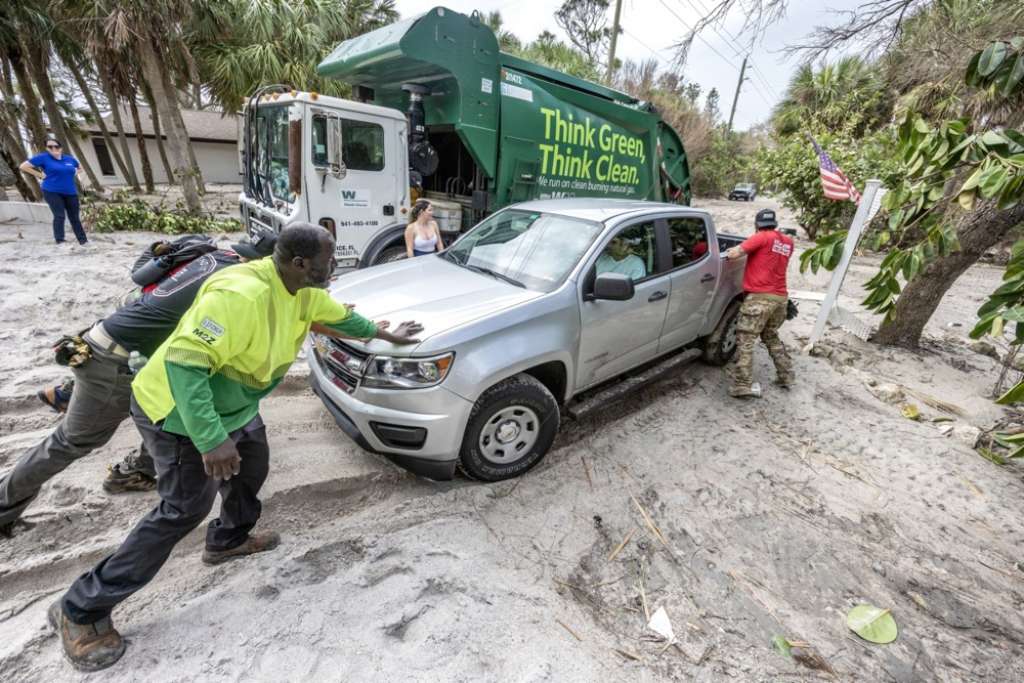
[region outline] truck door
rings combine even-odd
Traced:
[[[619,229],[607,241],[601,253],[590,266],[589,275],[584,278],[581,295],[581,334],[578,368],[577,390],[605,380],[655,357],[667,309],[670,287],[668,274],[661,271],[654,220],[648,219]],[[593,287],[593,281],[597,274],[610,271],[632,275],[635,285],[635,296],[628,301],[586,300],[587,289]]]
[[[664,353],[693,341],[701,334],[708,311],[718,285],[717,280],[721,267],[717,244],[711,242],[709,227],[702,216],[677,216],[659,220],[659,227],[663,227],[662,238],[667,245],[671,256],[671,269],[667,275],[670,281],[671,289],[659,353]]]
[[[314,110],[311,120],[311,141],[312,177],[308,180],[311,223],[320,223],[323,218],[334,221],[336,236],[336,256],[339,267],[354,267],[367,244],[383,227],[395,223],[400,199],[396,192],[396,175],[399,165],[398,132],[393,121],[354,112],[330,110]],[[340,151],[340,165],[336,158]]]

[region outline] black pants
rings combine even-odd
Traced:
[[[129,413],[132,376],[128,368],[127,359],[110,354],[90,343],[92,356],[84,365],[72,369],[76,382],[67,411],[54,431],[23,453],[13,467],[0,477],[0,524],[10,523],[18,519],[38,494],[43,484],[78,460],[107,444]],[[143,448],[138,465],[139,469],[152,474],[152,464]]]
[[[62,599],[64,611],[72,621],[81,624],[93,623],[107,617],[115,606],[143,587],[155,577],[177,543],[200,524],[212,508],[218,491],[222,499],[220,515],[207,526],[206,547],[212,550],[230,549],[244,543],[260,516],[261,506],[257,495],[268,473],[269,452],[264,425],[259,415],[244,427],[229,434],[241,457],[241,472],[226,482],[217,481],[205,473],[201,455],[188,438],[165,432],[149,420],[132,397],[131,414],[155,463],[158,476],[157,489],[162,501],[140,521],[117,550],[75,581]]]
[[[54,239],[58,243],[65,242],[65,234],[64,223],[66,215],[71,224],[76,237],[79,243],[83,244],[88,241],[80,220],[80,209],[78,196],[46,191],[43,191],[43,197],[51,209],[53,216],[52,230]]]

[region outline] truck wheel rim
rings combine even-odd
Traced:
[[[528,454],[536,443],[539,433],[540,421],[535,411],[527,406],[519,405],[512,405],[495,412],[487,421],[481,431],[479,439],[479,449],[484,458],[496,464],[507,464],[518,460]]]
[[[731,353],[736,346],[736,338],[737,316],[734,316],[727,326],[722,342],[722,350],[725,355]]]

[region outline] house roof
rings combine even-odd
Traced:
[[[205,111],[181,109],[182,118],[191,140],[236,142],[238,138],[237,116],[230,114],[225,114],[219,111]],[[139,106],[138,109],[144,137],[154,137],[154,132],[149,107]],[[130,110],[127,106],[121,106],[121,116],[126,136],[133,137],[135,133]],[[100,126],[96,123],[88,123],[82,126],[82,130],[93,133],[100,133]],[[115,132],[112,114],[107,114],[103,119],[109,131]],[[165,124],[161,121],[161,136],[166,138]]]

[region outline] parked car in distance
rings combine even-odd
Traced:
[[[743,183],[735,186],[730,192],[728,196],[729,200],[753,201],[755,199],[757,188],[755,184],[751,183]]]
[[[441,254],[396,262],[345,274],[330,289],[338,301],[355,303],[363,316],[393,321],[416,320],[424,325],[420,344],[402,348],[376,339],[366,343],[311,335],[311,384],[338,424],[360,447],[383,456],[419,475],[439,480],[452,478],[457,467],[476,480],[495,481],[520,475],[538,463],[549,449],[559,428],[560,407],[632,370],[687,347],[699,348],[706,362],[724,365],[735,351],[735,330],[745,259],[726,261],[722,252],[743,238],[719,235],[708,212],[672,204],[591,198],[533,201],[504,208],[472,228]]]

